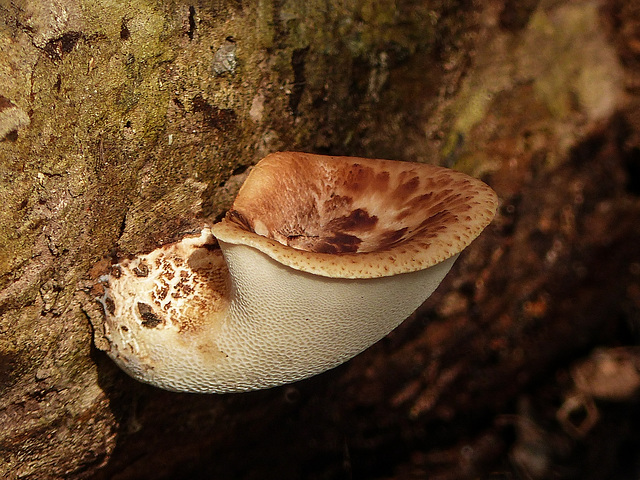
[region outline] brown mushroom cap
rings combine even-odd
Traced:
[[[497,197],[494,191],[484,183],[463,173],[433,165],[363,158],[326,156],[293,152],[282,152],[269,155],[259,162],[247,178],[226,218],[213,227],[214,236],[225,243],[250,245],[278,262],[298,270],[330,277],[353,278],[375,278],[425,269],[457,254],[472,242],[494,217],[497,206]]]

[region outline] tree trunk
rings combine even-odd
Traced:
[[[630,382],[622,404],[582,390],[569,366],[593,364],[592,348],[630,347],[640,340],[640,9],[631,1],[447,1],[192,1],[0,0],[0,476],[10,479],[267,478],[485,478],[492,472],[536,478],[637,478],[640,424]],[[466,250],[434,296],[392,334],[345,365],[297,384],[247,394],[193,395],[166,392],[131,380],[101,351],[101,306],[95,301],[97,277],[111,258],[144,252],[222,217],[231,203],[251,164],[278,149],[440,163],[482,178],[498,192],[501,207],[493,224]],[[562,406],[575,388],[600,417],[588,429],[573,419],[562,421]]]

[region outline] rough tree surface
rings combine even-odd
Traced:
[[[638,414],[640,301],[640,4],[624,0],[540,0],[312,1],[0,0],[0,477],[10,479],[409,478],[637,478],[640,467],[640,418]],[[497,219],[462,256],[434,296],[396,331],[364,353],[335,370],[296,384],[248,394],[201,396],[166,392],[132,381],[110,361],[92,335],[102,316],[93,285],[112,257],[141,253],[221,217],[229,206],[249,167],[267,153],[283,149],[428,162],[449,166],[484,179],[501,197]]]

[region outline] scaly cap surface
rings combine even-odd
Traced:
[[[225,219],[213,227],[214,236],[225,242],[252,246],[285,265],[302,271],[331,277],[352,278],[372,278],[416,271],[430,267],[458,253],[472,242],[491,221],[497,208],[496,193],[484,183],[463,173],[432,165],[362,158],[325,156],[294,152],[273,153],[260,161],[249,175]]]

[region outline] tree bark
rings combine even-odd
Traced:
[[[570,366],[595,348],[636,345],[640,315],[640,11],[632,2],[501,0],[485,3],[462,0],[394,1],[192,1],[0,0],[0,476],[10,479],[259,478],[457,478],[516,472],[532,478],[624,478],[640,467],[620,452],[640,449],[634,403],[596,404],[601,420],[581,439],[570,435],[555,418],[572,385]],[[223,216],[251,165],[271,151],[294,150],[438,163],[484,178],[500,195],[500,209],[493,225],[465,251],[437,293],[391,335],[345,365],[317,377],[288,386],[247,394],[202,396],[166,392],[131,380],[100,350],[101,307],[95,302],[97,277],[111,258],[145,252]]]

